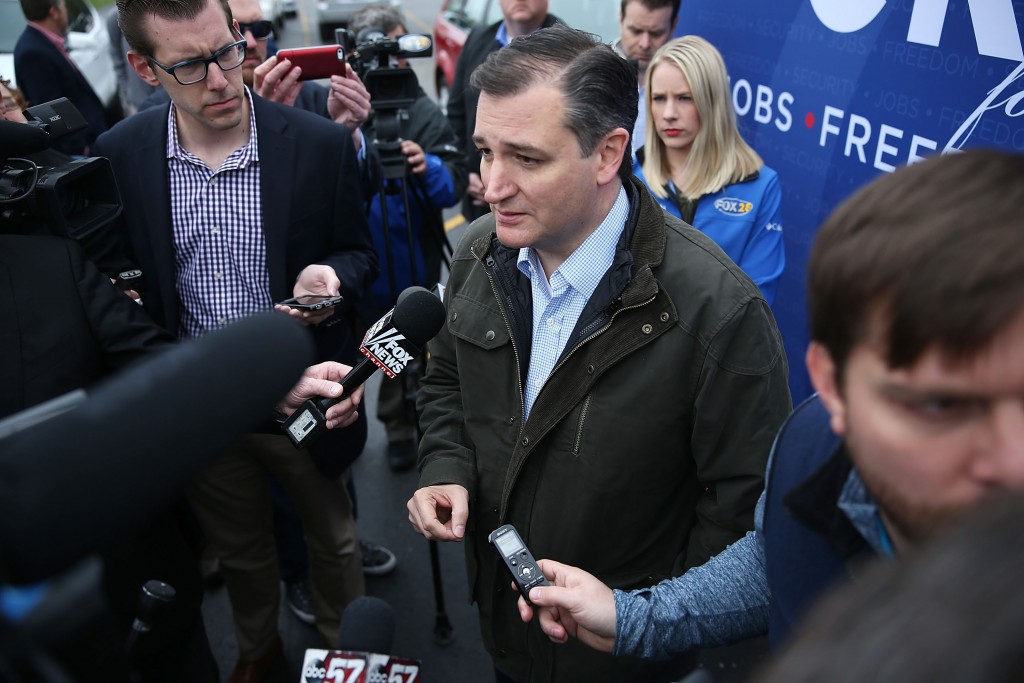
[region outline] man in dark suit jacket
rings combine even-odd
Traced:
[[[224,1],[188,0],[171,4],[118,2],[119,20],[130,47],[129,60],[139,77],[168,91],[172,104],[148,109],[123,121],[97,141],[96,152],[110,158],[125,205],[118,225],[127,250],[143,270],[146,283],[139,291],[156,321],[179,337],[191,337],[296,294],[342,294],[342,306],[313,314],[290,310],[312,326],[322,357],[352,343],[345,317],[379,271],[362,208],[358,166],[351,138],[322,117],[254,97],[243,87],[241,70],[246,44]],[[276,621],[280,599],[266,473],[271,472],[285,487],[300,513],[309,540],[317,627],[330,645],[336,643],[340,614],[346,603],[364,592],[360,553],[350,503],[336,462],[325,477],[307,452],[296,452],[283,436],[252,435],[203,474],[189,491],[191,501],[226,581],[233,609],[240,660],[230,681],[261,681],[281,653]],[[338,434],[349,438],[357,431],[349,428]]]
[[[18,85],[31,105],[38,105],[64,96],[76,107],[86,120],[87,126],[82,130],[55,140],[53,148],[69,154],[81,155],[91,153],[91,146],[98,135],[107,130],[109,123],[104,106],[84,76],[70,59],[63,42],[68,28],[68,15],[64,0],[20,0],[22,9],[28,23],[15,45],[14,53],[15,75]]]
[[[479,26],[471,31],[464,44],[457,63],[447,109],[448,120],[459,141],[461,151],[465,154],[469,177],[467,193],[462,202],[462,214],[468,223],[490,211],[483,197],[483,186],[479,172],[480,158],[472,138],[474,132],[479,92],[469,86],[469,79],[474,69],[485,61],[488,55],[506,45],[512,38],[529,33],[562,21],[554,15],[548,14],[548,0],[499,0],[504,19],[487,26]]]

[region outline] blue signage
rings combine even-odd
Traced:
[[[879,174],[935,154],[976,147],[1024,150],[1024,53],[1021,40],[1024,0],[683,0],[676,34],[699,34],[720,48],[729,70],[734,104],[743,136],[779,174],[783,191],[783,215],[787,265],[773,306],[788,352],[794,403],[812,392],[802,361],[808,340],[804,288],[807,256],[818,224],[849,194]]]

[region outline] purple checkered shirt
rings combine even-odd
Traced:
[[[181,304],[179,336],[183,338],[194,337],[223,326],[235,320],[272,307],[266,263],[266,246],[262,223],[257,133],[251,97],[246,89],[249,106],[250,140],[226,158],[217,170],[212,170],[201,160],[180,146],[173,102],[169,111],[167,155],[170,182],[171,216],[175,254],[176,287]]]

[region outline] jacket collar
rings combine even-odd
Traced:
[[[867,547],[864,537],[853,524],[840,506],[848,481],[855,472],[844,445],[840,442],[835,451],[823,465],[784,496],[783,502],[787,510],[808,528],[824,537],[844,560],[852,559]]]

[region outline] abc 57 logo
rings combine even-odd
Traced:
[[[364,683],[368,679],[364,678],[367,666],[366,658],[355,653],[341,653],[331,652],[323,661],[315,660],[306,664],[303,671],[303,683]]]
[[[322,683],[326,677],[326,668],[323,660],[317,659],[306,663],[302,673],[302,683]]]

